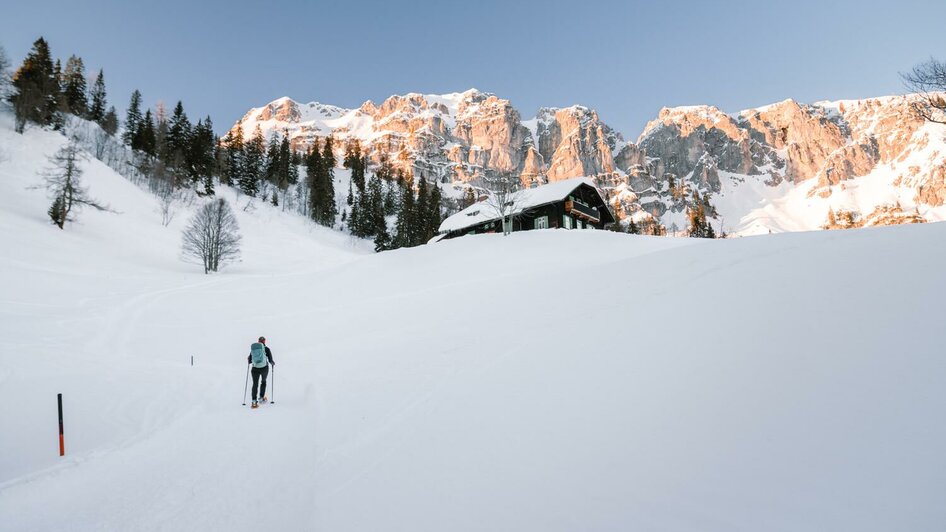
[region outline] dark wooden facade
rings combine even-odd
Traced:
[[[586,184],[581,184],[564,198],[535,206],[528,207],[512,216],[512,231],[519,231],[552,228],[581,229],[603,229],[606,225],[616,222],[606,203],[596,189]],[[446,233],[443,238],[452,238],[472,234],[495,233],[502,232],[501,220],[493,219]]]

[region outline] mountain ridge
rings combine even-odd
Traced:
[[[265,136],[287,134],[296,149],[306,149],[316,139],[332,134],[339,150],[357,138],[376,165],[384,157],[402,169],[431,182],[479,184],[488,175],[517,175],[525,186],[590,175],[606,193],[619,219],[641,221],[656,218],[674,233],[686,227],[686,210],[701,202],[721,232],[743,234],[825,228],[834,211],[851,211],[862,224],[878,209],[900,209],[903,219],[931,221],[946,219],[946,141],[946,128],[924,122],[911,111],[911,96],[885,96],[855,100],[825,100],[808,104],[789,99],[728,114],[713,105],[664,106],[633,142],[605,122],[593,108],[577,104],[566,107],[542,107],[526,120],[510,101],[491,93],[473,89],[445,94],[410,93],[392,96],[377,104],[369,100],[354,110],[317,102],[300,103],[286,96],[250,110],[235,124],[249,137],[258,125]],[[738,188],[739,182],[759,178],[770,190],[759,189],[740,199],[749,187]],[[872,174],[883,174],[887,186],[861,183]],[[796,198],[787,194],[804,185],[805,194]],[[873,189],[870,199],[864,196],[865,188]],[[849,191],[852,187],[860,190],[855,198]],[[727,227],[725,218],[738,221]],[[763,213],[772,220],[762,223]],[[777,188],[786,182],[794,186]]]

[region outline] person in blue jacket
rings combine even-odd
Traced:
[[[270,365],[275,366],[271,349],[267,346],[265,337],[260,336],[257,343],[252,343],[247,363],[252,365],[251,371],[253,384],[252,389],[252,408],[258,408],[260,402],[266,403],[268,399],[265,394]]]

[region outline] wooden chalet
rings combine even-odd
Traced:
[[[616,221],[601,193],[590,179],[581,177],[556,182],[521,191],[516,201],[512,215],[512,231],[558,228],[571,229],[601,229]],[[495,208],[485,201],[480,201],[447,218],[440,226],[441,238],[453,238],[462,235],[502,232],[501,218]]]

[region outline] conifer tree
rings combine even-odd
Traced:
[[[413,230],[412,225],[414,217],[414,210],[415,198],[413,188],[409,181],[405,179],[405,186],[402,187],[401,201],[397,216],[395,228],[396,232],[392,242],[394,248],[408,247],[412,245],[413,240],[412,236]]]
[[[353,139],[347,146],[345,157],[343,162],[343,166],[351,170],[351,178],[360,193],[364,192],[366,184],[365,175],[367,165],[366,159],[362,157],[360,143],[357,139]]]
[[[140,107],[141,105],[141,93],[136,89],[132,94],[127,111],[122,138],[124,143],[134,149],[133,141],[140,122],[142,118]]]
[[[13,104],[15,116],[15,131],[22,133],[28,121],[44,126],[53,123],[58,106],[58,99],[60,90],[59,81],[56,76],[48,45],[41,36],[33,45],[31,50],[13,76],[12,86],[16,89],[11,98]]]
[[[383,202],[383,191],[381,179],[375,173],[368,184],[368,201],[370,216],[370,222],[368,225],[369,234],[374,235],[387,235],[387,227],[385,217]],[[387,236],[384,241],[387,242]]]
[[[358,237],[364,237],[363,225],[360,206],[361,200],[353,202],[351,207],[351,211],[348,217],[348,225],[351,235]]]
[[[293,172],[293,156],[291,146],[289,140],[287,131],[283,136],[281,140],[277,151],[278,159],[278,184],[281,189],[286,189],[291,184],[295,184],[298,179],[298,174]]]
[[[321,201],[324,196],[323,183],[321,177],[323,163],[322,156],[318,140],[314,140],[309,152],[306,157],[305,163],[306,167],[306,182],[308,187],[309,197],[307,198],[309,209],[309,216],[314,220],[319,222],[321,213]]]
[[[379,230],[375,236],[374,242],[375,246],[375,251],[379,252],[391,249],[391,238],[389,234],[385,225],[381,230]]]
[[[335,199],[334,184],[334,169],[336,162],[333,147],[333,138],[328,135],[323,146],[320,164],[318,166],[318,178],[319,197],[317,201],[317,209],[313,214],[317,222],[323,225],[330,227],[334,225],[337,212],[337,207]]]
[[[430,193],[428,204],[427,224],[427,231],[423,240],[424,242],[428,242],[432,238],[438,233],[442,220],[442,213],[441,209],[442,199],[442,193],[438,183],[434,183]]]
[[[278,186],[281,175],[281,165],[282,161],[280,155],[280,140],[277,132],[273,131],[266,146],[266,162],[264,176],[266,181]]]
[[[105,117],[107,101],[103,70],[100,69],[95,81],[90,92],[90,99],[88,115],[88,119],[101,124]]]
[[[88,112],[87,85],[83,60],[73,54],[67,61],[62,77],[62,92],[64,108],[69,112],[80,117],[85,117]]]
[[[185,157],[190,143],[191,129],[191,125],[185,112],[181,101],[178,101],[175,107],[172,115],[168,122],[167,132],[163,140],[162,152],[162,157],[168,165],[175,167],[183,166],[185,162]]]
[[[715,233],[711,225],[707,222],[705,214],[704,199],[701,198],[698,192],[694,191],[693,196],[693,207],[691,207],[689,214],[689,236],[699,238],[715,238]]]
[[[116,110],[114,106],[110,106],[103,119],[101,126],[106,133],[111,136],[114,136],[118,129],[118,119]]]
[[[238,125],[235,129],[230,144],[228,144],[228,159],[229,179],[233,186],[239,186],[244,181],[245,167],[245,145],[242,126]]]
[[[139,121],[137,129],[134,136],[132,147],[141,151],[152,157],[156,155],[157,144],[154,120],[150,109],[148,109],[143,118]]]
[[[257,125],[251,138],[246,144],[244,158],[244,166],[242,178],[239,182],[240,188],[246,195],[255,196],[258,194],[265,168],[265,142],[259,125]]]
[[[204,187],[203,195],[214,195],[213,177],[215,162],[215,139],[209,115],[205,120],[199,120],[196,126],[192,130],[185,154],[185,165],[192,184],[202,183]]]
[[[402,189],[404,185],[404,180],[402,172],[398,172],[395,178],[385,181],[386,188],[385,193],[384,204],[385,214],[389,216],[397,214],[401,199]]]
[[[284,142],[289,155],[286,159],[288,165],[287,172],[287,183],[294,185],[299,182],[299,172],[298,168],[300,161],[297,153],[291,149],[288,139],[285,139]]]
[[[244,143],[242,126],[237,126],[229,131],[223,141],[225,152],[226,167],[222,181],[226,184],[232,186],[239,185],[243,177]]]
[[[418,180],[417,195],[413,219],[411,222],[412,232],[411,245],[414,246],[422,244],[426,242],[425,237],[429,229],[430,224],[429,217],[430,213],[427,180],[421,176]]]

